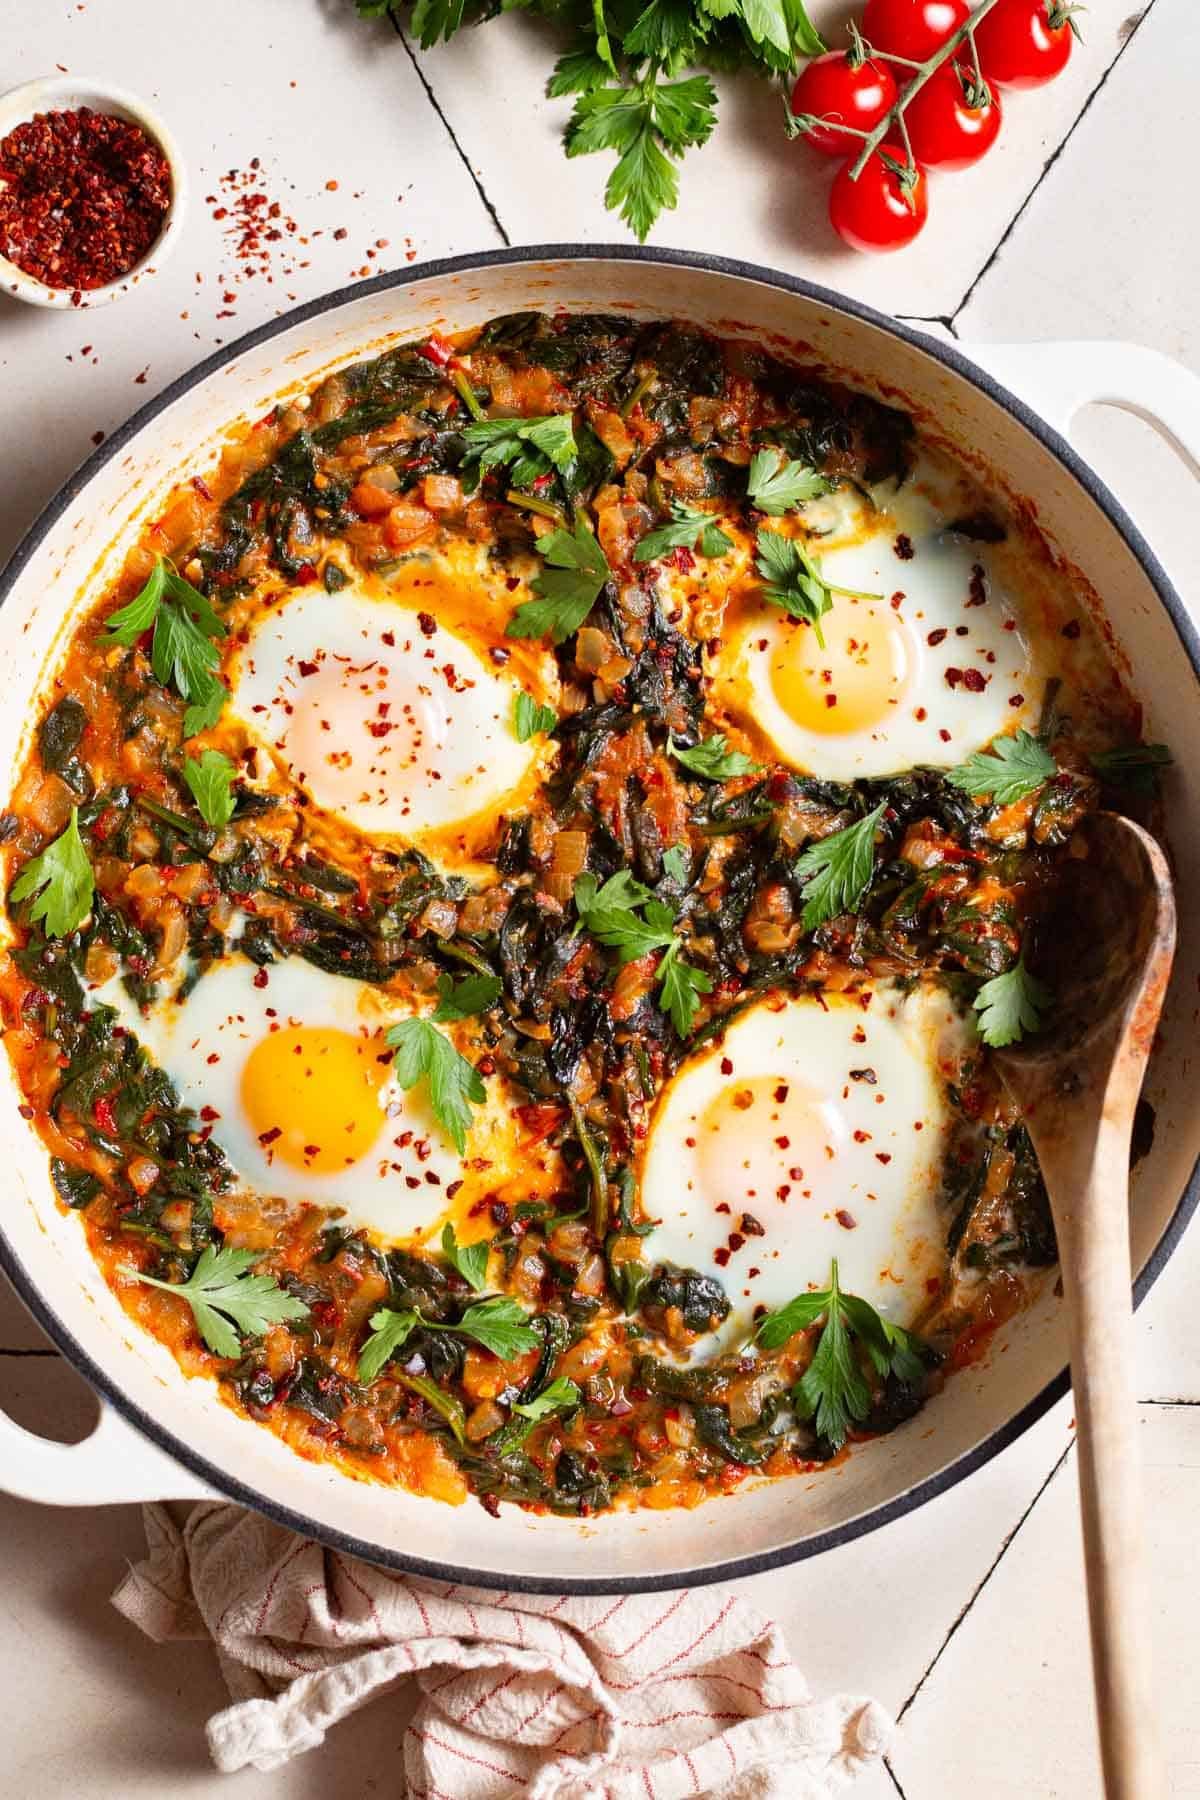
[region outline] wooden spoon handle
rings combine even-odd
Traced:
[[[1146,1597],[1148,1593],[1135,1396],[1133,1387],[1134,1341],[1128,1230],[1127,1144],[1124,1136],[1101,1128],[1088,1184],[1075,1216],[1089,1221],[1085,1232],[1069,1227],[1060,1236],[1063,1278],[1070,1303],[1070,1355],[1076,1419],[1079,1479],[1098,1722],[1106,1800],[1164,1800],[1166,1787],[1158,1737]]]

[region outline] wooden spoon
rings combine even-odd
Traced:
[[[1094,1679],[1107,1800],[1164,1800],[1166,1789],[1155,1718],[1135,1406],[1128,1182],[1131,1125],[1173,958],[1176,904],[1163,852],[1147,833],[1125,818],[1101,812],[1082,824],[1073,841],[1062,901],[1038,932],[1040,963],[1056,996],[1052,1024],[1043,1037],[996,1057],[1003,1079],[1022,1109],[1048,1192],[1056,1230],[1067,1309]]]

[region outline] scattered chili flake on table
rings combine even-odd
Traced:
[[[160,235],[172,195],[170,167],[160,146],[138,125],[114,115],[83,109],[40,114],[13,129],[0,143],[0,251],[20,269],[51,287],[82,292],[102,287],[128,273],[146,255]]]

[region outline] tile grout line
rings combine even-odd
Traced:
[[[900,1800],[908,1800],[888,1757],[885,1755],[883,1759],[883,1766]]]
[[[951,1625],[942,1642],[898,1713],[897,1724],[901,1723],[943,1656],[950,1643],[964,1622],[1041,1498],[1070,1455],[1073,1444],[1068,1443],[1002,1543],[1000,1549]]]
[[[475,170],[438,100],[405,33],[393,13],[389,10],[388,17],[418,79],[428,99],[461,161],[504,246],[510,248],[512,242],[480,177]]]
[[[995,264],[1036,194],[1059,159],[1156,4],[1156,0],[1148,0],[1133,27],[1094,87],[1088,95],[1066,134],[1046,160],[1039,175],[1010,221],[999,240],[975,276],[950,316],[948,327],[957,338],[958,334],[954,323],[970,301],[977,288]]]

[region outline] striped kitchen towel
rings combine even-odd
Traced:
[[[163,1506],[146,1507],[148,1557],[129,1573],[113,1597],[118,1609],[153,1639],[212,1637],[233,1703],[208,1722],[209,1745],[219,1770],[270,1769],[321,1743],[328,1728],[354,1710],[411,1682],[415,1707],[404,1737],[405,1791],[412,1800],[681,1800],[686,1795],[728,1800],[811,1800],[837,1793],[885,1751],[891,1721],[876,1701],[846,1696],[813,1699],[777,1628],[740,1599],[714,1588],[645,1596],[578,1598],[492,1592],[397,1574],[336,1552],[231,1505],[200,1502],[180,1527]]]

